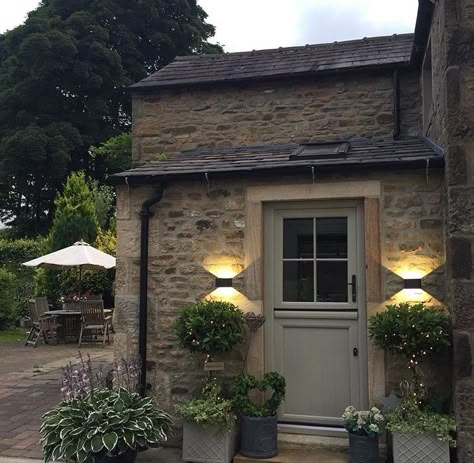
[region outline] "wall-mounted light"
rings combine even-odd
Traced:
[[[222,278],[216,277],[216,281],[215,284],[216,288],[232,288],[233,286],[233,279],[231,278]]]
[[[410,278],[408,279],[404,279],[404,289],[417,289],[421,290],[422,285],[421,284],[421,279],[419,278]]]

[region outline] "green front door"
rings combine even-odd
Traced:
[[[363,275],[360,214],[356,203],[302,203],[291,205],[270,205],[266,211],[265,234],[265,302],[268,321],[266,331],[266,369],[278,371],[285,376],[287,383],[287,396],[280,412],[280,421],[287,423],[327,426],[340,426],[342,413],[347,405],[362,406],[367,395],[366,386],[366,366],[365,343],[360,340],[361,312],[363,308]]]

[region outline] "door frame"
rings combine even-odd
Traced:
[[[364,202],[360,200],[325,200],[311,199],[302,201],[288,201],[266,202],[263,206],[263,308],[266,321],[264,325],[264,372],[273,371],[276,363],[275,359],[274,308],[275,304],[273,287],[275,275],[273,262],[273,258],[267,258],[267,256],[273,256],[272,249],[275,239],[274,212],[283,209],[293,209],[298,210],[313,209],[356,208],[357,258],[357,270],[358,280],[357,284],[358,304],[358,332],[360,373],[359,378],[360,404],[362,408],[367,408],[369,401],[367,322],[366,277],[365,229],[364,218]],[[285,424],[285,428],[291,430],[292,425]],[[318,429],[317,425],[308,427]],[[295,430],[302,426],[295,425]]]

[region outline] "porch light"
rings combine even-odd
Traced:
[[[421,279],[419,278],[410,278],[408,279],[404,279],[404,289],[417,289],[421,290]]]
[[[216,288],[232,288],[233,286],[233,279],[231,278],[222,278],[216,277],[216,282],[215,284]]]

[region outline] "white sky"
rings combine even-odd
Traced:
[[[239,51],[326,42],[413,31],[418,4],[418,0],[239,0],[197,0],[209,15],[208,22],[216,26],[216,37],[211,41],[217,41],[224,45],[226,51]],[[27,12],[38,6],[38,0],[0,0],[0,33],[21,24],[26,17]]]

